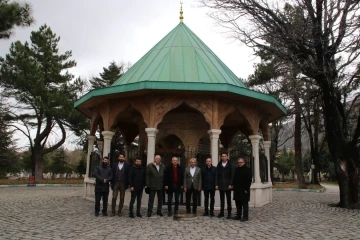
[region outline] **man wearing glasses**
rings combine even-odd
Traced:
[[[234,181],[233,182],[234,198],[236,205],[237,211],[237,215],[232,219],[237,220],[244,221],[248,221],[248,217],[249,205],[248,203],[250,199],[250,188],[252,180],[252,174],[250,168],[248,168],[245,164],[245,160],[242,158],[238,158],[237,163],[237,167],[235,171]]]

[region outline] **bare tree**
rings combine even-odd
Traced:
[[[313,84],[317,85],[321,96],[327,141],[331,156],[336,166],[336,170],[340,191],[340,199],[339,206],[346,207],[351,207],[358,203],[359,159],[360,113],[359,109],[356,110],[357,119],[354,128],[350,128],[347,121],[348,111],[356,111],[353,107],[346,107],[349,102],[347,98],[357,96],[360,82],[359,76],[360,32],[359,24],[360,16],[360,2],[352,0],[323,0],[311,1],[305,0],[281,1],[251,0],[201,0],[202,4],[216,10],[210,15],[222,26],[227,28],[231,36],[254,48],[269,51],[280,59],[290,62],[300,70],[302,74],[313,80]],[[287,14],[289,10],[296,13],[297,21],[293,21],[294,14]]]

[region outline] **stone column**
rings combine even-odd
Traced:
[[[153,162],[155,154],[156,135],[158,132],[159,131],[155,128],[145,128],[145,130],[147,134],[148,139],[147,150],[147,164]]]
[[[108,156],[108,155],[110,152],[111,147],[111,143],[112,137],[113,137],[115,133],[111,131],[103,131],[102,134],[104,138],[103,155],[104,156]]]
[[[268,183],[271,183],[271,179],[270,158],[270,153],[271,141],[264,141],[265,155],[268,161],[267,160],[268,176]]]
[[[209,136],[210,134],[211,148],[211,153],[212,161],[214,166],[218,166],[217,165],[219,161],[219,154],[218,150],[219,146],[218,144],[219,140],[219,135],[221,134],[221,130],[219,129],[210,129],[208,132]]]
[[[95,137],[96,136],[88,135],[88,144],[87,161],[86,170],[86,174],[84,179],[88,179],[89,170],[90,164],[90,159],[91,153],[92,153],[94,149],[93,150],[94,146],[93,148],[94,145]]]
[[[259,155],[259,142],[261,138],[261,136],[257,135],[250,135],[249,138],[251,140],[253,157],[254,157],[254,175],[255,183],[261,183],[260,172]]]

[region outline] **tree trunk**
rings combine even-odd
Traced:
[[[294,99],[295,107],[295,126],[294,139],[295,159],[295,165],[297,177],[297,181],[299,188],[306,188],[305,180],[303,172],[302,160],[301,145],[301,107],[299,99],[296,95]]]
[[[35,170],[35,179],[37,183],[42,181],[43,179],[43,165],[42,152],[40,151],[35,151],[35,157],[36,161]]]
[[[336,174],[340,191],[340,201],[338,206],[348,208],[353,206],[358,203],[358,191],[359,171],[358,167],[359,157],[359,153],[356,145],[351,142],[347,143],[344,132],[344,125],[342,116],[344,115],[338,107],[339,100],[336,99],[335,93],[331,86],[330,87],[324,79],[322,89],[323,87],[322,95],[324,107],[325,126],[330,154],[335,164]]]

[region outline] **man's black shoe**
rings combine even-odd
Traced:
[[[172,216],[172,212],[168,212],[168,216],[171,217]]]
[[[104,211],[103,216],[107,216],[109,215],[105,212]]]
[[[147,217],[151,217],[152,214],[151,213],[147,213]]]
[[[197,212],[196,210],[191,212],[193,213],[191,214],[195,214],[196,216]]]
[[[240,220],[242,218],[240,216],[236,216],[231,219],[235,220]]]
[[[201,216],[208,216],[210,215],[206,212]]]
[[[224,213],[220,213],[217,217],[219,218],[224,217]]]
[[[215,216],[214,212],[210,212],[210,216],[212,217]]]
[[[245,217],[240,220],[241,221],[243,222],[248,221],[248,217]]]
[[[157,215],[162,217],[164,215],[160,212],[158,212]]]
[[[231,214],[229,214],[228,216],[227,214],[227,219],[232,219]]]
[[[174,213],[174,215],[177,215],[178,214],[178,210],[175,210]]]
[[[99,216],[99,212],[95,212],[95,216],[98,217]]]
[[[130,218],[134,218],[135,217],[133,213],[130,213],[129,216]]]
[[[136,216],[142,218],[142,215],[139,213],[137,213]]]

